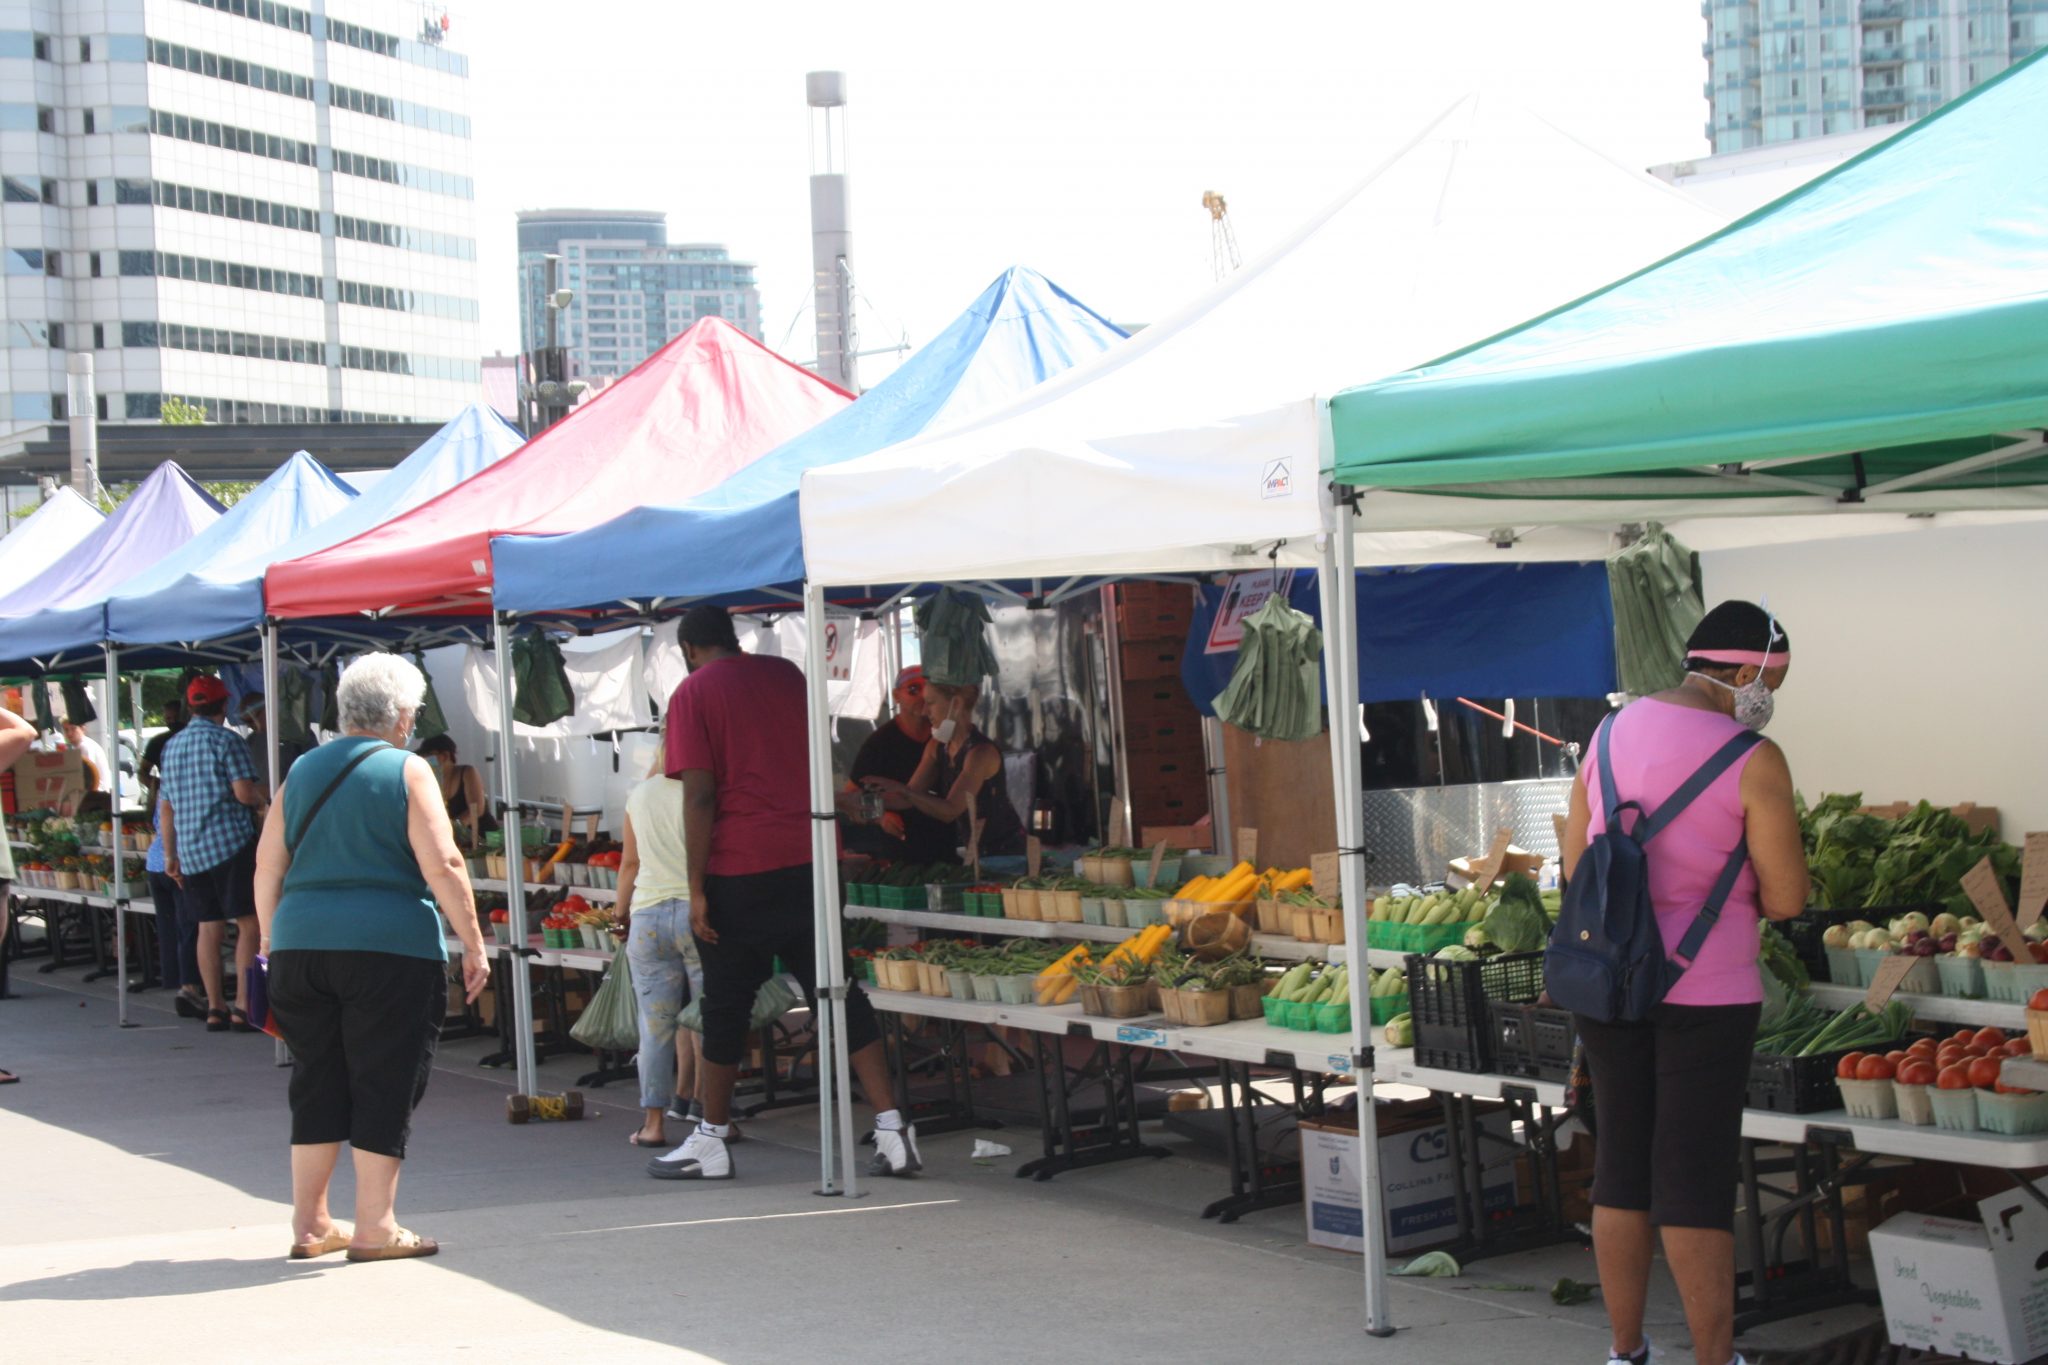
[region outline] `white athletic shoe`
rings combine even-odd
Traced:
[[[873,1133],[875,1155],[869,1167],[869,1175],[908,1177],[923,1169],[917,1145],[914,1124],[899,1130],[876,1129]]]
[[[1650,1365],[1657,1357],[1649,1338],[1645,1336],[1639,1352],[1634,1355],[1623,1355],[1611,1350],[1607,1365]],[[1745,1365],[1738,1356],[1736,1365]]]
[[[648,1162],[647,1172],[657,1179],[684,1180],[719,1180],[733,1178],[734,1167],[726,1142],[722,1139],[706,1134],[700,1127],[672,1152]]]

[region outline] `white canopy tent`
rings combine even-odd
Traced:
[[[1279,562],[1312,566],[1311,540],[1319,527],[1320,424],[1313,395],[1403,368],[1494,333],[1667,255],[1721,226],[1719,217],[1647,174],[1622,167],[1533,114],[1491,97],[1467,96],[1273,251],[1180,311],[977,423],[804,475],[802,505],[805,553],[812,578],[836,586],[928,580],[1157,572],[1262,565],[1273,542],[1286,541]],[[914,523],[916,536],[877,536],[875,526]]]
[[[1719,219],[1645,174],[1624,169],[1527,111],[1468,96],[1276,250],[1176,315],[976,424],[805,475],[801,498],[810,629],[821,631],[825,586],[1173,573],[1284,564],[1317,568],[1331,620],[1347,621],[1356,558],[1434,562],[1474,536],[1402,535],[1369,547],[1325,533],[1335,515],[1324,486],[1326,415],[1314,394],[1367,374],[1383,374],[1487,335],[1678,249],[1719,226]],[[1350,943],[1365,944],[1356,652],[1341,625],[1327,639],[1332,755]],[[835,878],[818,879],[829,1036],[842,1096],[846,1093],[838,893]],[[1353,977],[1354,1071],[1361,1092],[1360,1167],[1366,1189],[1379,1184],[1363,972]],[[1392,1331],[1386,1303],[1384,1239],[1370,1217],[1364,1262],[1368,1331]],[[832,808],[824,695],[812,688],[813,808]],[[827,1162],[836,1148],[853,1188],[851,1113],[841,1105],[837,1133],[825,1133]],[[831,864],[830,827],[818,822],[819,865]],[[914,525],[916,536],[876,536],[874,527]]]

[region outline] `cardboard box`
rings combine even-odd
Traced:
[[[31,750],[20,757],[8,771],[12,781],[13,804],[7,807],[6,814],[16,814],[23,810],[53,809],[63,811],[74,809],[85,793],[84,770],[79,752],[65,748],[54,751]]]
[[[1452,1241],[1456,1232],[1455,1185],[1445,1124],[1438,1106],[1424,1102],[1380,1105],[1380,1167],[1388,1253],[1408,1254]],[[1363,1252],[1363,1215],[1360,1202],[1356,1128],[1331,1121],[1303,1120],[1299,1125],[1306,1231],[1310,1244],[1357,1253]],[[1488,1142],[1481,1150],[1484,1163],[1483,1208],[1489,1212],[1511,1209],[1515,1196],[1515,1147]],[[1481,1127],[1504,1140],[1511,1134],[1507,1112],[1497,1109],[1482,1115]]]
[[[1979,1222],[1917,1214],[1899,1214],[1871,1233],[1870,1242],[1890,1339],[1895,1345],[2013,1365],[2048,1351],[2048,1214],[2023,1191],[2015,1190],[1981,1201]]]

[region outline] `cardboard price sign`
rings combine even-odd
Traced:
[[[1923,959],[1910,954],[1895,954],[1886,958],[1879,966],[1865,997],[1865,1004],[1873,1012],[1882,1009],[1908,974]]]
[[[1497,831],[1486,858],[1473,869],[1473,884],[1482,891],[1489,889],[1498,880],[1509,848],[1513,841],[1513,832],[1505,827]]]
[[[1334,903],[1339,897],[1341,889],[1341,861],[1338,852],[1314,853],[1310,861],[1312,880],[1311,887],[1314,894],[1321,899]]]
[[[2039,920],[2048,901],[2048,832],[2032,832],[2025,835],[2022,883],[2016,922],[2023,931]]]
[[[1999,878],[1988,855],[1961,879],[1961,885],[1984,921],[2012,953],[2016,962],[2031,963],[2033,959],[2030,945],[2015,922],[2006,902]]]
[[[1251,863],[1254,867],[1258,867],[1259,831],[1255,828],[1241,827],[1235,830],[1235,849],[1237,858],[1242,861]]]
[[[1110,807],[1108,845],[1115,848],[1127,847],[1129,843],[1128,821],[1124,803],[1120,796],[1113,796]]]
[[[1043,857],[1043,849],[1041,840],[1035,836],[1027,836],[1026,852],[1028,876],[1036,880],[1040,875]]]
[[[1150,860],[1150,874],[1148,885],[1157,886],[1161,867],[1168,847],[1167,841],[1163,839],[1154,846]]]

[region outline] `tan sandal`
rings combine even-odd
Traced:
[[[345,1256],[351,1262],[376,1261],[431,1256],[438,1253],[438,1243],[430,1238],[424,1238],[408,1229],[399,1228],[389,1242],[380,1246],[363,1248],[350,1245]]]
[[[322,1241],[309,1243],[296,1243],[289,1249],[289,1259],[298,1260],[319,1258],[345,1249],[348,1245],[352,1234],[338,1226],[330,1230]]]

